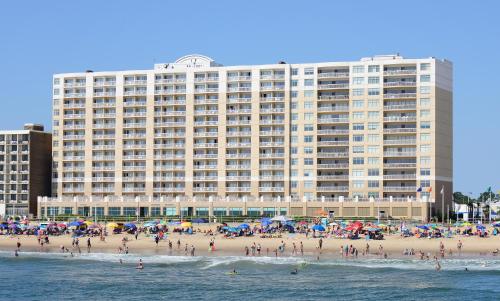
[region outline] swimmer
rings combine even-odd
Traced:
[[[436,264],[435,268],[438,273],[441,269],[441,266],[439,262],[439,261],[436,260]]]
[[[121,258],[120,257],[119,263],[122,264],[123,264],[123,262]]]
[[[15,253],[15,257],[18,257],[19,256],[18,251],[16,248]]]
[[[140,259],[137,267],[135,268],[138,269],[142,269],[140,270],[144,269],[144,265],[142,261],[142,259]]]
[[[228,275],[237,275],[238,274],[236,270],[234,268],[233,271],[229,272]]]
[[[467,267],[466,267],[464,271],[468,272],[469,271]]]
[[[295,270],[291,271],[291,274],[294,275],[298,274],[298,269],[293,269]]]

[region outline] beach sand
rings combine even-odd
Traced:
[[[433,239],[412,237],[404,238],[398,235],[385,235],[385,240],[368,240],[363,239],[354,240],[334,238],[323,238],[323,245],[320,253],[318,246],[319,239],[310,237],[306,239],[305,234],[283,234],[281,238],[262,238],[258,235],[251,237],[226,238],[219,234],[209,236],[202,233],[196,233],[192,235],[174,233],[168,234],[166,239],[161,240],[157,247],[152,235],[141,233],[136,241],[134,235],[124,234],[109,234],[103,243],[98,237],[91,238],[92,252],[118,253],[118,249],[122,244],[123,236],[128,238],[127,244],[130,253],[139,254],[186,255],[184,249],[188,243],[188,255],[192,244],[196,248],[195,255],[235,255],[240,256],[245,254],[245,246],[250,248],[253,243],[260,244],[262,248],[261,255],[274,256],[274,250],[278,248],[282,241],[286,244],[286,251],[279,256],[291,256],[294,242],[300,252],[300,241],[304,246],[304,254],[310,256],[340,256],[340,247],[346,245],[352,245],[358,249],[360,256],[367,243],[370,245],[370,254],[378,253],[379,244],[383,246],[383,251],[391,257],[400,257],[405,249],[414,249],[415,253],[422,251],[433,256],[439,253],[440,241],[444,244],[447,257],[449,248],[453,251],[453,256],[458,256],[457,243],[461,240],[463,245],[461,254],[465,256],[491,255],[493,250],[500,248],[500,236],[487,238],[456,236],[452,238]],[[61,252],[61,245],[75,252],[71,245],[72,239],[70,235],[56,236],[49,236],[50,244],[45,245],[41,248],[35,236],[12,236],[0,235],[0,250],[15,252],[17,240],[21,243],[21,251]],[[87,237],[82,237],[79,241],[81,252],[87,252]],[[208,252],[210,239],[215,239],[216,252]],[[170,253],[168,245],[170,239],[174,247]],[[177,246],[178,239],[182,242],[179,250]],[[209,229],[206,225],[203,229]],[[215,225],[211,228],[215,231]]]

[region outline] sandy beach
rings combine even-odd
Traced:
[[[425,253],[429,253],[433,256],[439,254],[440,243],[443,242],[446,252],[446,256],[450,256],[449,252],[451,249],[451,256],[459,256],[457,246],[460,239],[463,245],[461,252],[462,256],[475,256],[484,255],[491,256],[493,250],[500,248],[500,236],[492,236],[487,238],[460,236],[449,238],[434,239],[410,237],[404,238],[397,234],[391,235],[386,235],[384,240],[367,240],[363,239],[352,240],[329,237],[323,238],[322,250],[318,248],[319,242],[318,238],[307,237],[303,234],[283,234],[281,238],[262,238],[258,235],[251,237],[226,238],[222,234],[208,235],[201,233],[196,233],[191,235],[175,233],[169,233],[166,239],[160,240],[157,247],[153,236],[141,233],[136,240],[133,234],[109,234],[102,242],[99,237],[91,237],[91,252],[117,253],[124,237],[128,240],[127,245],[130,253],[139,254],[187,255],[184,249],[187,243],[189,251],[194,245],[196,255],[222,256],[227,255],[245,255],[245,247],[250,248],[253,243],[262,245],[261,256],[275,256],[274,251],[283,241],[286,245],[286,250],[278,256],[292,256],[293,244],[300,250],[300,242],[303,242],[304,256],[340,256],[340,246],[351,245],[359,250],[360,254],[370,244],[370,254],[376,254],[381,244],[384,253],[391,257],[400,257],[405,249],[412,249],[416,252],[421,251]],[[61,245],[73,252],[78,252],[73,248],[71,235],[49,236],[50,243],[42,247],[38,244],[37,237],[22,235],[14,236],[0,235],[0,250],[14,252],[17,242],[21,242],[21,251],[61,252]],[[79,239],[80,252],[87,252],[87,237],[83,237]],[[209,253],[209,243],[214,238],[216,251]],[[170,251],[168,241],[172,241],[173,247]],[[181,243],[180,248],[176,247],[179,239]]]

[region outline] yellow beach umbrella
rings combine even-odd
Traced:
[[[92,225],[94,223],[91,221],[85,221],[84,224],[86,224],[88,226]]]
[[[470,226],[473,225],[469,222],[465,222],[461,225],[464,226]]]
[[[109,224],[108,222],[107,227],[114,228],[118,227],[120,226],[116,223],[112,222],[110,223]]]
[[[185,222],[181,223],[181,226],[184,227],[188,228],[192,226],[192,223],[190,222]]]

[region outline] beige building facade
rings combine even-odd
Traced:
[[[335,204],[386,203],[404,203],[425,204],[436,200],[441,203],[441,190],[447,203],[451,201],[452,187],[452,63],[434,58],[405,59],[398,55],[375,56],[356,61],[301,64],[278,63],[269,65],[223,66],[203,55],[187,55],[170,64],[156,64],[152,70],[54,74],[53,97],[53,194],[60,202],[82,200],[97,202],[117,198],[124,202],[135,202],[140,199],[180,202],[243,203],[262,212],[268,207],[249,205],[267,203],[302,203]]]

